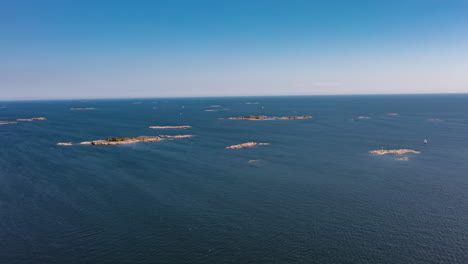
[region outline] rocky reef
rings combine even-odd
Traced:
[[[92,110],[96,108],[88,107],[73,107],[69,109],[72,110]]]
[[[16,119],[16,121],[21,122],[27,122],[39,120],[47,120],[47,118],[43,117],[32,117],[34,118],[24,119]]]
[[[386,115],[393,116],[395,116],[399,114],[397,113],[386,113]]]
[[[169,135],[161,135],[157,136],[147,136],[125,137],[116,137],[99,140],[89,141],[85,141],[76,144],[81,145],[115,145],[132,144],[140,142],[155,142],[163,140],[170,140],[184,138],[189,138],[194,136],[192,135],[177,135],[173,136]],[[71,142],[63,142],[61,143],[57,143],[57,145],[67,146],[70,145],[77,145]]]
[[[191,126],[185,125],[183,126],[149,126],[149,128],[154,129],[185,129],[193,127]]]
[[[70,146],[74,144],[71,142],[60,142],[62,143],[57,143],[57,145],[64,146]]]
[[[390,150],[380,149],[378,150],[373,150],[368,152],[375,155],[378,155],[393,154],[400,155],[408,153],[411,153],[418,154],[422,152],[410,149],[396,149]]]
[[[255,121],[272,120],[282,120],[301,119],[309,119],[313,117],[311,116],[294,116],[276,117],[261,116],[263,115],[259,116],[252,116],[234,117],[230,117],[227,119],[242,120],[251,120]]]
[[[0,125],[15,124],[18,122],[12,121],[0,121]]]
[[[233,149],[248,148],[260,145],[270,145],[270,143],[262,143],[252,142],[249,142],[245,143],[229,146],[225,148],[229,149]]]
[[[356,118],[361,119],[368,119],[372,117],[364,116],[359,116]]]

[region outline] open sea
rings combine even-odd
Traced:
[[[0,102],[0,121],[13,121],[19,118],[45,117],[49,120],[0,125],[0,264],[141,263],[253,263],[257,264],[286,263],[468,263],[468,94],[452,95],[318,96],[290,97],[259,97],[35,101]],[[113,146],[93,146],[89,145],[57,146],[57,142],[77,142],[115,137],[193,134],[191,138]],[[287,116],[312,115],[313,119],[260,121],[220,119],[247,115]],[[404,155],[408,160],[397,160],[395,155],[374,156],[368,152],[382,149],[414,149],[422,153]],[[265,146],[231,150],[224,147],[251,141],[271,143]],[[156,130],[147,126],[172,126],[189,124],[193,128]],[[73,107],[91,107],[95,110],[69,110]],[[429,144],[422,144],[426,136]]]

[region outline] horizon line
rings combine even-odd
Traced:
[[[63,98],[48,98],[26,99],[0,99],[0,102],[7,102],[40,101],[54,101],[89,100],[117,100],[146,99],[163,99],[204,98],[221,98],[252,97],[285,97],[320,96],[372,96],[403,95],[464,95],[468,95],[468,92],[462,92],[458,93],[454,92],[441,92],[439,93],[381,93],[343,94],[310,94],[296,95],[292,94],[264,95],[230,95],[222,96],[224,95],[201,96],[176,96],[154,97],[150,96],[146,97],[98,97],[82,98],[84,97],[70,98],[65,97]]]

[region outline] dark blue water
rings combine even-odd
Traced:
[[[0,126],[0,263],[468,263],[468,95],[407,95],[403,96],[341,96],[112,100],[17,102],[0,102],[0,121],[42,116],[48,121],[36,121]],[[157,135],[160,134],[195,134],[194,138],[119,146],[55,146],[57,142],[76,142],[120,136]],[[313,115],[314,119],[263,121],[225,120],[219,118],[256,114],[277,116],[296,115]],[[423,153],[408,155],[410,161],[398,161],[392,156],[371,156],[368,151],[382,148],[415,148]],[[272,145],[227,151],[226,146],[249,141],[268,142]],[[149,125],[193,125],[190,130],[151,130]],[[205,112],[216,103],[230,110]],[[95,107],[95,110],[72,111],[68,108],[79,106]],[[398,112],[399,116],[386,116],[387,112]],[[362,114],[372,119],[354,119]],[[441,122],[428,121],[427,118],[440,118]],[[427,135],[429,145],[421,144]],[[247,105],[242,102],[260,102],[254,105]]]

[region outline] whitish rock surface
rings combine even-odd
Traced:
[[[270,143],[262,143],[252,142],[249,142],[245,143],[229,146],[225,148],[229,149],[233,149],[248,148],[260,145],[270,145]]]
[[[372,154],[377,155],[394,154],[399,155],[409,153],[411,153],[418,154],[422,152],[410,149],[395,149],[391,150],[379,149],[380,150],[374,150],[369,152]]]
[[[24,119],[18,119],[15,121],[22,122],[28,122],[38,120],[47,120],[47,118],[43,117],[32,117],[34,118]]]
[[[309,119],[313,117],[311,116],[292,116],[278,117],[260,116],[244,116],[242,117],[230,117],[227,119],[242,120],[251,120],[255,121],[272,120],[281,120],[300,119]]]
[[[184,129],[191,128],[191,126],[185,125],[183,126],[149,126],[149,128],[154,129]]]

